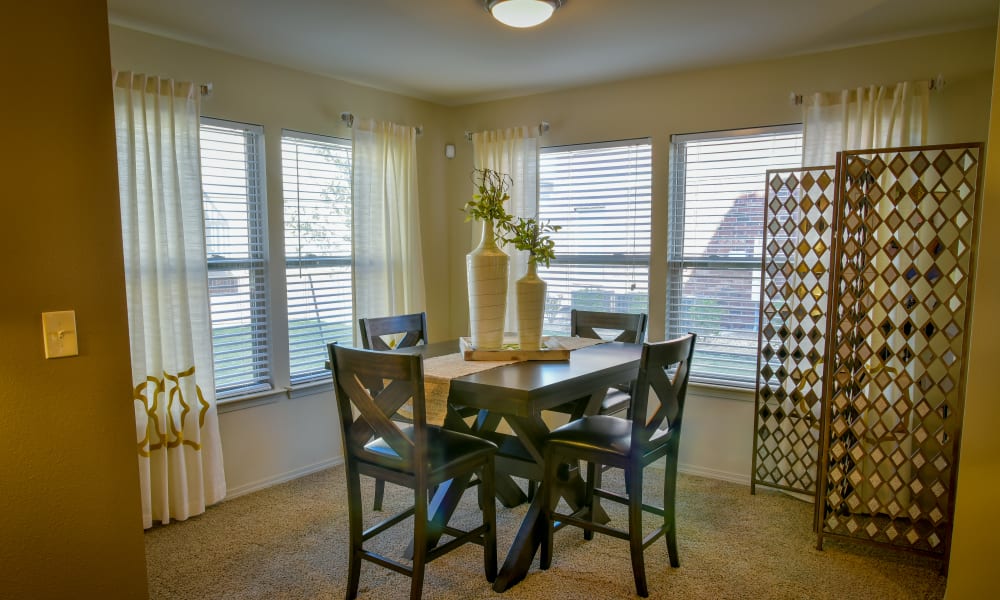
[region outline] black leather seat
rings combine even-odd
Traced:
[[[583,528],[587,539],[597,532],[628,540],[637,595],[648,597],[643,550],[661,536],[665,536],[671,567],[679,566],[676,537],[675,504],[677,461],[683,411],[691,360],[695,343],[695,334],[689,334],[676,340],[644,345],[631,408],[632,418],[628,419],[605,415],[586,416],[553,430],[547,438],[544,452],[545,472],[542,487],[542,504],[545,516],[546,534],[541,553],[541,567],[546,570],[551,565],[553,532],[557,526],[574,525]],[[580,509],[571,514],[558,513],[554,504],[558,497],[554,493],[563,464],[576,464],[580,459],[587,463],[586,497]],[[647,465],[666,457],[662,507],[643,502],[643,471]],[[626,530],[596,523],[592,517],[599,497],[628,505],[628,526]],[[624,495],[600,488],[600,465],[623,469],[626,488]],[[662,525],[644,538],[642,528],[643,510],[662,516]],[[659,400],[659,406],[653,408],[648,405],[651,389]]]

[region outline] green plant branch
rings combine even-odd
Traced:
[[[502,227],[501,239],[506,243],[512,243],[517,250],[529,252],[529,262],[549,267],[551,260],[555,258],[554,248],[555,242],[546,234],[558,231],[563,227],[557,225],[553,225],[548,221],[542,222],[532,218],[525,219],[518,216],[517,222],[509,221]]]

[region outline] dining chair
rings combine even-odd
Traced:
[[[427,333],[426,312],[382,317],[366,318],[359,318],[359,326],[363,348],[381,351],[415,346],[420,343],[428,344]],[[384,336],[397,336],[402,334],[402,337],[387,342]]]
[[[384,351],[415,346],[421,343],[428,344],[427,335],[426,312],[382,317],[358,318],[359,326],[363,348],[371,350]],[[375,483],[375,493],[373,503],[374,510],[382,510],[384,496],[385,480],[376,478]],[[408,415],[397,413],[396,419],[405,422],[411,421]],[[388,342],[384,336],[393,336]]]
[[[648,597],[643,551],[661,536],[665,536],[669,560],[672,567],[678,567],[675,508],[677,460],[686,392],[696,335],[690,333],[677,339],[644,345],[632,401],[631,419],[605,415],[586,416],[553,430],[546,439],[544,455],[545,471],[541,490],[546,532],[541,551],[541,569],[551,567],[553,536],[556,527],[572,525],[582,528],[588,540],[597,532],[629,541],[634,580],[638,596]],[[559,485],[560,465],[576,464],[580,459],[587,463],[586,494],[581,508],[571,514],[557,513],[555,488]],[[645,467],[665,456],[665,462],[662,507],[643,503],[643,472]],[[594,522],[591,510],[599,498],[622,503],[628,506],[627,530]],[[625,476],[625,495],[600,488],[598,464],[623,469]],[[658,529],[643,537],[642,514],[644,510],[663,517]],[[659,402],[655,408],[649,405],[653,393]]]
[[[428,331],[425,312],[380,317],[359,318],[359,326],[363,348],[371,350],[384,351],[411,347],[428,343]],[[385,480],[376,479],[373,506],[374,510],[381,510],[384,498]],[[475,409],[463,407],[456,410],[463,418],[477,414]],[[404,422],[410,422],[409,416],[404,411],[395,415],[395,419]]]
[[[610,339],[614,341],[638,344],[644,342],[648,316],[644,313],[631,313],[583,311],[572,308],[570,318],[570,336],[598,339]],[[626,411],[630,404],[632,389],[635,381],[621,383],[609,389],[601,405],[599,414],[614,414]]]
[[[646,313],[632,313],[589,311],[571,309],[570,318],[570,336],[633,343],[642,343],[646,333],[647,317]],[[597,413],[606,415],[627,412],[631,402],[632,388],[635,382],[630,380],[608,388]],[[576,419],[583,416],[583,398],[553,407],[552,412],[570,415],[570,419]],[[536,490],[536,482],[529,481],[527,485],[527,495],[529,499],[533,498]]]
[[[329,344],[329,353],[342,436],[348,489],[349,537],[349,572],[346,594],[348,600],[357,597],[362,560],[366,560],[411,577],[410,599],[420,599],[426,564],[454,549],[471,542],[484,546],[485,578],[492,583],[497,576],[497,560],[494,488],[494,459],[497,449],[490,441],[426,424],[422,356],[364,350]],[[428,491],[434,486],[458,485],[465,489],[475,473],[480,478],[478,507],[482,513],[482,524],[467,531],[450,527],[436,515],[429,515]],[[361,474],[413,489],[413,506],[364,530]],[[365,548],[364,543],[413,516],[412,566]],[[412,423],[408,425],[391,419],[395,412],[409,401],[412,407]],[[451,537],[446,543],[430,547],[429,539],[440,539],[441,533]]]

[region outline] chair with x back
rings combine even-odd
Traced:
[[[428,331],[425,312],[383,317],[359,318],[359,326],[363,347],[371,350],[386,351],[414,346],[428,343]],[[375,510],[381,510],[384,498],[385,480],[376,479],[373,506]],[[474,408],[461,408],[459,412],[463,417],[477,413]],[[404,422],[409,422],[409,416],[405,414],[397,414],[395,418]]]
[[[383,317],[369,318],[359,318],[359,325],[363,347],[367,349],[383,351],[398,348],[403,348],[415,346],[419,343],[428,343],[427,335],[426,312]],[[384,336],[399,336],[403,336],[387,342]]]
[[[541,567],[546,570],[551,565],[553,533],[557,523],[579,526],[587,533],[597,532],[628,540],[637,594],[643,597],[648,596],[643,551],[658,538],[665,535],[670,565],[678,567],[675,509],[677,458],[689,371],[695,343],[695,334],[689,334],[673,340],[644,345],[632,401],[631,420],[605,415],[586,416],[553,430],[547,438],[544,455],[545,471],[541,492],[546,528],[541,557]],[[587,462],[586,498],[580,509],[571,514],[556,513],[555,502],[559,498],[553,491],[558,485],[562,464],[575,464],[580,460]],[[626,504],[628,508],[628,526],[625,530],[594,522],[590,508],[598,497]],[[666,457],[662,506],[643,503],[643,469],[653,462]],[[599,487],[599,465],[624,469],[625,496]],[[660,515],[663,521],[656,530],[644,537],[642,530],[642,510]],[[659,401],[658,407],[650,407],[651,391]]]
[[[645,336],[647,317],[646,313],[627,313],[586,311],[571,309],[570,336],[632,343],[642,343]],[[623,382],[615,387],[609,388],[600,408],[599,414],[614,414],[626,411],[630,405],[632,382]],[[575,419],[583,415],[578,413],[578,402],[562,405],[554,409],[557,412],[571,414]]]
[[[366,560],[411,577],[410,599],[421,598],[425,564],[466,543],[475,543],[484,546],[484,567],[487,580],[494,581],[497,571],[494,482],[494,458],[497,448],[490,442],[475,436],[447,430],[426,424],[422,356],[363,350],[329,344],[329,352],[342,435],[348,491],[349,533],[349,572],[346,596],[348,600],[357,597],[362,560]],[[428,490],[448,482],[466,488],[474,475],[478,475],[482,524],[468,531],[455,529],[429,515]],[[361,496],[361,474],[413,489],[413,506],[363,531],[363,504]],[[366,548],[365,543],[413,515],[413,558],[410,566]],[[407,425],[392,419],[397,410],[409,403],[412,407],[412,423]],[[439,539],[442,533],[454,539],[430,548],[428,539]]]

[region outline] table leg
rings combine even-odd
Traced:
[[[541,503],[543,495],[540,489],[536,494],[525,516],[494,584],[494,591],[499,593],[505,591],[525,577],[536,553],[544,538],[545,528]],[[541,465],[542,457],[540,446],[549,431],[540,417],[526,418],[507,417],[507,421],[532,455]],[[564,498],[574,512],[583,506],[586,496],[585,483],[576,466],[570,466],[567,470],[565,481],[559,481],[556,499]],[[600,523],[608,522],[609,518],[604,510],[595,504],[594,520]]]

